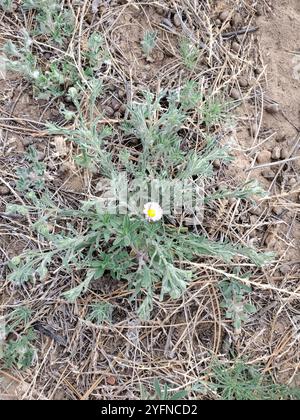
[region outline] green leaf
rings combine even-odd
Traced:
[[[62,295],[68,302],[73,303],[83,294],[86,293],[92,280],[93,280],[95,272],[94,270],[91,270],[87,272],[86,279],[78,286],[66,292]]]

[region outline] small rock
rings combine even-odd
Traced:
[[[111,108],[115,111],[119,110],[119,109],[121,105],[121,104],[117,99],[113,98],[111,101]]]
[[[245,88],[249,86],[249,83],[247,79],[242,77],[238,79],[238,80],[240,87]]]
[[[239,43],[235,42],[233,42],[232,45],[232,50],[236,52],[237,53],[239,53],[241,50],[241,45]]]
[[[250,214],[257,216],[261,216],[262,212],[263,214],[263,208],[261,206],[258,206],[254,207],[249,210]]]
[[[288,159],[290,156],[290,151],[286,148],[282,148],[281,151],[281,159],[284,160]]]
[[[257,224],[258,219],[256,215],[251,215],[250,218],[250,223],[253,227],[254,226]]]
[[[124,104],[122,104],[119,109],[119,113],[122,115],[123,113],[124,115],[127,109],[126,105]]]
[[[240,100],[241,98],[241,96],[239,90],[235,89],[237,88],[232,88],[230,95],[233,99]]]
[[[163,61],[165,57],[164,52],[160,50],[157,50],[155,53],[155,61]]]
[[[262,74],[264,70],[263,69],[262,67],[256,67],[254,70],[255,75],[258,76]]]
[[[277,206],[273,206],[272,211],[275,215],[280,216],[281,216],[284,210],[282,207]]]
[[[262,175],[265,179],[269,180],[273,180],[275,176],[275,173],[270,169],[268,170],[264,170],[262,173]]]
[[[10,191],[8,187],[6,186],[0,186],[0,196],[9,194]]]
[[[262,16],[264,13],[262,5],[257,5],[256,8],[256,15],[258,16]]]
[[[255,242],[257,241],[257,230],[253,229],[252,229],[249,234],[249,237],[253,239],[256,239]]]
[[[234,14],[231,21],[233,26],[237,28],[238,27],[242,24],[243,20],[240,14]]]
[[[273,149],[272,154],[272,159],[275,160],[280,160],[281,156],[281,148],[277,146]]]
[[[259,164],[263,164],[268,163],[270,162],[272,157],[272,153],[271,152],[267,150],[264,150],[260,152],[257,157],[257,161]]]
[[[219,159],[214,161],[213,160],[213,164],[214,168],[219,169],[220,169],[221,165],[221,161]]]
[[[276,141],[280,143],[284,142],[285,140],[286,142],[286,135],[284,133],[280,133],[280,132],[276,134]]]
[[[22,139],[22,144],[26,147],[33,144],[34,142],[34,140],[33,139],[29,137],[26,137]]]
[[[161,23],[165,26],[171,28],[173,28],[173,24],[172,23],[169,19],[165,18],[164,18]]]
[[[292,187],[296,185],[297,183],[297,179],[293,177],[294,178],[291,178],[288,182],[289,186],[293,186]]]
[[[267,235],[265,240],[264,243],[268,249],[271,249],[275,247],[277,242],[276,235],[273,233],[269,233],[271,234]]]
[[[125,90],[121,89],[119,89],[117,93],[119,98],[122,99],[126,96],[126,94]]]
[[[112,386],[116,384],[116,378],[113,376],[109,376],[109,378],[108,376],[106,380],[107,384],[108,384]]]
[[[280,272],[285,276],[289,274],[291,271],[290,267],[289,265],[285,265],[280,268]]]
[[[150,63],[154,63],[155,61],[153,57],[149,56],[147,56],[146,59],[147,62]]]
[[[267,103],[264,106],[264,110],[269,113],[272,114],[276,114],[280,111],[280,107],[279,104],[275,103],[271,104]]]
[[[219,16],[219,19],[223,22],[227,21],[230,15],[231,14],[227,11],[223,11]]]
[[[181,25],[181,18],[178,13],[176,14],[175,15],[173,19],[174,24],[176,27],[180,27]]]
[[[113,84],[109,84],[107,87],[107,91],[112,93],[115,92],[116,88],[117,87]]]
[[[69,163],[67,162],[63,162],[60,166],[57,172],[61,176],[66,174],[70,172],[71,168]]]
[[[216,26],[220,27],[222,25],[222,21],[220,19],[216,19],[215,22]]]
[[[155,9],[156,13],[162,16],[165,15],[166,11],[166,9],[164,7],[160,6],[156,6]]]
[[[46,155],[45,154],[44,152],[40,151],[38,151],[37,154],[37,160],[40,161],[44,160]]]
[[[94,14],[92,13],[87,13],[85,17],[86,21],[88,24],[92,24],[94,16]]]
[[[105,106],[104,111],[106,116],[108,117],[112,117],[114,116],[114,112],[113,108],[112,108],[109,106]]]
[[[49,170],[54,171],[56,168],[56,164],[52,161],[51,161],[47,163],[47,167]]]
[[[257,137],[257,136],[259,133],[259,128],[257,124],[255,123],[254,123],[250,125],[249,129],[250,135],[254,136],[252,137]]]

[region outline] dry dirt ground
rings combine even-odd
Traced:
[[[215,32],[220,25],[224,33],[257,26],[257,31],[251,34],[244,33],[224,42],[218,51],[221,62],[212,69],[213,56],[204,49],[201,76],[212,79],[213,88],[231,96],[233,127],[221,141],[232,146],[236,160],[229,168],[220,168],[216,162],[216,174],[221,181],[233,185],[242,179],[257,179],[270,194],[256,206],[242,209],[238,200],[223,204],[205,228],[212,238],[224,233],[231,239],[277,253],[277,262],[263,272],[251,267],[255,302],[259,312],[246,323],[241,334],[235,334],[229,321],[225,319],[220,306],[216,284],[220,279],[219,273],[203,268],[196,283],[192,285],[183,301],[178,304],[171,301],[161,304],[157,317],[147,324],[142,324],[129,310],[126,302],[126,287],[114,284],[107,288],[105,281],[96,285],[87,298],[74,305],[69,305],[59,298],[65,286],[65,279],[48,279],[30,294],[30,287],[17,289],[6,281],[6,261],[27,248],[32,238],[23,222],[12,223],[3,215],[6,204],[19,199],[13,187],[16,167],[22,166],[24,154],[30,144],[35,145],[47,167],[52,188],[60,191],[64,200],[75,198],[84,199],[88,182],[72,161],[70,149],[65,150],[43,131],[43,121],[59,119],[57,109],[46,102],[33,100],[29,84],[17,75],[9,74],[0,83],[0,120],[1,132],[0,157],[0,258],[1,292],[0,301],[2,312],[22,302],[33,307],[36,321],[41,322],[57,335],[38,332],[38,356],[34,367],[23,371],[1,370],[0,399],[110,399],[139,398],[139,385],[149,386],[156,377],[165,379],[177,389],[189,389],[197,380],[205,379],[210,361],[215,357],[227,360],[231,348],[238,357],[244,357],[252,364],[261,364],[277,383],[300,386],[299,356],[300,312],[299,298],[300,294],[300,159],[295,159],[300,153],[300,0],[228,0],[213,2],[206,25]],[[185,26],[173,20],[180,7],[176,1],[157,2],[141,6],[140,2],[106,1],[96,15],[85,9],[88,23],[104,31],[110,48],[115,54],[114,73],[108,77],[112,90],[100,106],[113,124],[123,118],[125,110],[122,105],[129,103],[136,90],[147,87],[155,90],[170,83],[176,85],[185,77],[185,70],[179,65],[178,33],[188,30],[190,15]],[[96,327],[85,321],[86,305],[94,300],[99,292],[104,299],[115,299],[119,310],[116,323],[112,326]],[[150,61],[146,63],[140,48],[142,28],[155,27],[159,32],[158,48]],[[2,43],[18,31],[13,16],[5,16],[0,12]],[[222,23],[219,18],[224,11],[235,17]],[[164,26],[173,21],[171,31],[159,26],[164,19]],[[200,36],[200,29],[193,23],[196,36]],[[195,14],[201,2],[194,1]],[[224,269],[220,262],[215,268]]]

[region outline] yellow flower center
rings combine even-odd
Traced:
[[[156,210],[152,208],[150,208],[147,213],[149,218],[153,218],[156,217]]]

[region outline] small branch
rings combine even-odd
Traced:
[[[258,169],[271,167],[276,166],[287,163],[300,159],[300,156],[295,156],[297,157],[292,157],[288,159],[282,160],[277,162],[273,162],[266,164],[259,165],[248,169],[245,171],[248,172]]]
[[[237,36],[245,34],[247,35],[253,33],[257,32],[260,29],[257,27],[250,27],[252,28],[247,28],[236,31],[226,33],[222,34],[222,38],[227,39]]]

